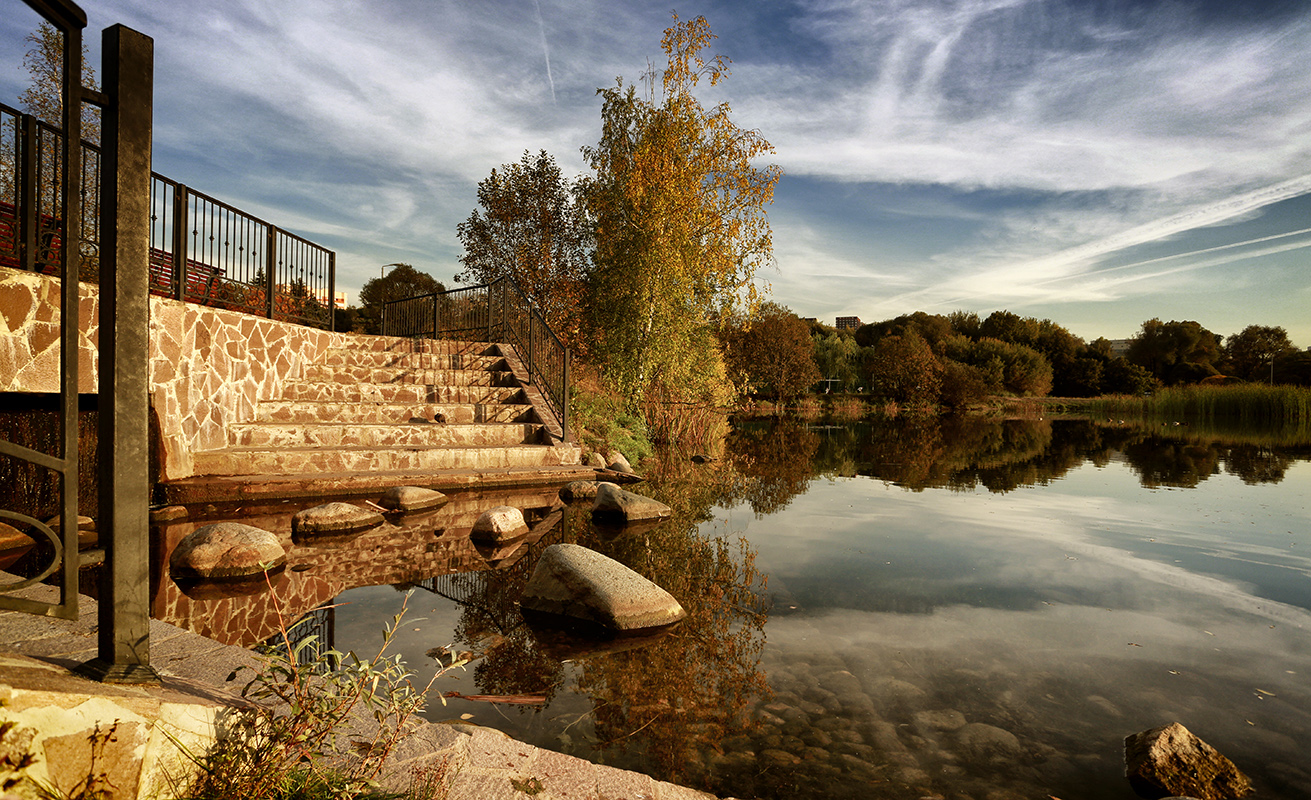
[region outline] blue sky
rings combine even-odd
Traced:
[[[733,60],[733,75],[702,100],[730,102],[739,126],[758,129],[774,146],[785,174],[770,210],[777,267],[760,272],[776,302],[831,323],[839,314],[875,321],[914,311],[1008,311],[1055,320],[1083,337],[1128,337],[1147,318],[1192,319],[1225,336],[1251,324],[1282,325],[1301,348],[1311,342],[1311,3],[986,0],[804,0],[800,2],[696,2],[674,6],[683,18],[705,15],[719,38],[713,49]],[[389,262],[406,261],[448,283],[459,269],[456,227],[476,206],[476,184],[495,167],[544,148],[571,174],[585,169],[579,149],[599,136],[599,88],[662,64],[659,41],[672,4],[602,0],[383,0],[223,1],[110,0],[86,4],[95,60],[101,28],[119,21],[154,37],[156,45],[155,169],[338,251],[339,285],[353,291]],[[24,83],[21,39],[37,19],[19,0],[0,0],[0,100],[13,106]]]

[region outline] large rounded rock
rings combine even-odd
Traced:
[[[570,544],[559,544],[546,548],[525,588],[520,604],[523,610],[571,618],[600,625],[613,631],[632,631],[674,624],[686,616],[685,610],[668,592],[617,561],[587,548]]]
[[[483,512],[476,521],[469,537],[478,544],[495,545],[522,538],[529,530],[520,509],[510,506],[498,506]]]
[[[201,527],[184,538],[173,551],[170,557],[170,570],[175,578],[225,579],[246,577],[284,566],[287,554],[278,539],[273,533],[241,523],[225,522]]]
[[[1204,800],[1234,800],[1245,796],[1252,791],[1250,780],[1228,759],[1177,722],[1125,737],[1126,775],[1133,786],[1154,796],[1165,794],[1186,796]]]
[[[295,535],[320,534],[346,534],[369,529],[383,523],[384,519],[380,513],[345,502],[331,502],[297,512],[292,518],[292,530]]]
[[[448,502],[447,496],[440,492],[426,488],[410,486],[398,486],[389,488],[379,502],[381,506],[390,510],[405,512],[414,512],[438,507]]]
[[[4,523],[0,523],[0,552],[17,549],[30,547],[34,544],[34,540],[26,534],[11,525]]]
[[[620,489],[617,485],[603,482],[599,484],[592,511],[593,518],[599,521],[611,523],[625,523],[643,520],[661,519],[669,517],[672,512],[670,507],[653,499]]]

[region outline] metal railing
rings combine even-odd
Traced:
[[[510,345],[524,366],[530,385],[535,386],[561,426],[563,440],[569,441],[568,414],[570,353],[528,297],[512,278],[505,277],[488,284],[384,302],[383,335],[494,342]]]
[[[335,252],[152,171],[150,205],[150,292],[155,295],[332,330],[335,295]],[[0,103],[0,265],[54,275],[58,270],[62,240],[60,217],[63,131]],[[78,205],[81,210],[77,271],[81,280],[94,281],[98,275],[100,234],[98,228],[100,148],[90,141],[82,140]]]
[[[68,619],[78,619],[78,567],[103,559],[104,550],[78,553],[79,432],[78,427],[78,314],[61,313],[59,326],[59,393],[57,402],[58,432],[53,453],[0,439],[0,456],[34,465],[57,475],[59,500],[58,520],[43,522],[20,510],[0,507],[0,519],[24,533],[32,542],[38,561],[26,574],[25,579],[0,585],[0,608]],[[81,232],[85,229],[80,219],[83,204],[68,198],[86,187],[80,149],[58,138],[48,137],[34,119],[0,116],[0,201],[9,207],[0,206],[0,246],[34,259],[39,252],[50,264],[50,270],[64,278],[58,295],[60,309],[78,309],[79,298],[77,275],[79,260],[54,245],[67,235],[66,227]],[[61,33],[64,47],[60,93],[64,126],[80,139],[82,104],[103,100],[81,85],[84,13],[70,2],[28,3]],[[45,602],[13,594],[50,577],[59,585],[59,602]],[[19,207],[36,210],[41,203],[44,214],[19,213]],[[44,175],[46,191],[37,191],[37,175]]]

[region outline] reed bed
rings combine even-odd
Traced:
[[[1163,389],[1149,396],[1107,396],[1091,399],[1082,405],[1090,415],[1149,421],[1172,422],[1214,421],[1245,426],[1279,426],[1297,432],[1311,432],[1311,387],[1279,385],[1241,384],[1228,386],[1188,386]]]

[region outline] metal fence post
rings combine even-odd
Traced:
[[[80,666],[79,671],[108,683],[159,683],[159,676],[149,664],[150,557],[149,544],[149,287],[150,201],[153,83],[153,39],[119,24],[104,30],[102,48],[105,97],[102,156],[99,399],[99,536],[107,558],[100,575],[98,657]]]
[[[329,332],[336,332],[335,321],[335,252],[329,250],[328,255],[328,295],[327,302],[329,318]]]
[[[275,319],[275,305],[277,250],[277,230],[273,225],[268,225],[266,231],[265,258],[266,282],[266,316],[270,319]]]
[[[37,131],[36,121],[33,116],[24,114],[21,119],[21,138],[23,145],[19,155],[20,159],[18,192],[20,249],[20,268],[29,271],[36,271],[37,209],[36,195]]]
[[[571,353],[567,348],[564,352],[563,378],[560,396],[562,436],[564,442],[571,442],[569,427],[569,399]]]
[[[173,239],[172,243],[173,259],[173,299],[184,301],[187,281],[189,197],[187,187],[181,183],[174,186],[173,207]]]

